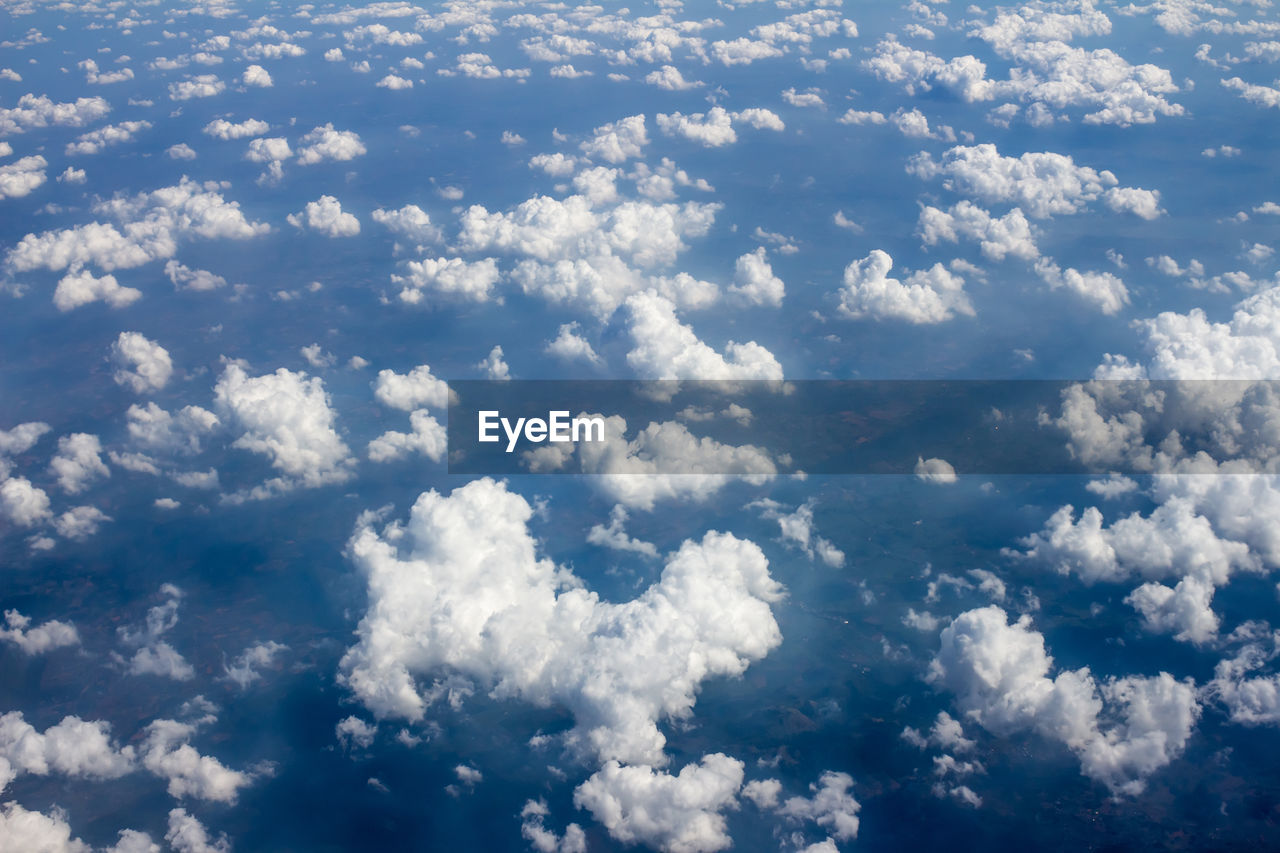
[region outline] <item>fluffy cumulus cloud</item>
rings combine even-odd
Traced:
[[[886,252],[876,249],[865,258],[849,264],[844,273],[844,284],[839,293],[839,310],[849,317],[900,320],[915,324],[934,324],[949,320],[958,315],[973,316],[975,312],[963,288],[964,279],[938,264],[927,270],[915,271],[901,280],[889,276],[894,262]]]
[[[375,398],[384,405],[404,411],[411,411],[425,406],[439,410],[447,407],[449,400],[449,389],[445,381],[433,375],[430,366],[425,364],[416,367],[406,374],[398,374],[392,370],[380,370],[374,384]]]
[[[0,137],[22,133],[29,129],[37,129],[52,126],[80,127],[93,122],[107,115],[111,109],[109,103],[101,97],[78,98],[75,102],[58,103],[43,95],[26,94],[18,98],[16,106],[0,108]]]
[[[96,779],[115,779],[134,771],[136,764],[135,748],[131,746],[119,747],[112,737],[109,724],[101,721],[86,721],[74,716],[64,717],[61,722],[40,732],[25,720],[22,712],[10,712],[0,716],[0,755],[9,773],[8,783],[14,776],[27,773],[44,777],[53,773],[70,777]]]
[[[254,64],[247,67],[243,73],[241,81],[245,86],[261,88],[271,87],[273,84],[272,78],[268,71],[262,66]]]
[[[131,196],[120,196],[94,203],[93,212],[117,223],[95,221],[90,224],[26,235],[6,253],[4,265],[8,272],[19,273],[40,269],[59,271],[71,268],[69,290],[73,292],[118,293],[119,287],[109,275],[110,284],[81,278],[89,274],[80,268],[91,264],[105,271],[138,267],[151,261],[174,257],[180,242],[197,238],[243,240],[270,232],[270,226],[247,220],[236,202],[227,202],[220,193],[224,186],[215,182],[201,183],[184,178],[178,184]],[[70,307],[85,301],[81,295],[68,295]]]
[[[643,147],[649,143],[645,122],[645,116],[641,114],[627,117],[595,129],[592,138],[582,143],[580,148],[588,157],[614,164],[618,164],[643,155]]]
[[[782,367],[770,351],[753,340],[745,343],[727,342],[723,355],[698,338],[691,327],[679,321],[673,301],[652,292],[635,294],[627,300],[628,330],[633,341],[633,348],[628,352],[627,361],[643,378],[666,379],[783,379]]]
[[[100,301],[113,308],[122,308],[132,304],[142,297],[142,292],[138,289],[121,285],[113,274],[94,276],[89,270],[73,268],[68,274],[60,279],[53,294],[53,304],[61,311],[67,311]]]
[[[628,844],[641,843],[668,853],[690,853],[725,850],[732,845],[723,811],[735,808],[744,773],[743,762],[719,753],[704,756],[699,763],[687,765],[674,775],[644,765],[623,767],[616,761],[609,761],[574,791],[574,803],[587,810],[618,840]]]
[[[140,750],[142,765],[153,774],[167,781],[168,794],[176,798],[190,797],[233,805],[238,798],[239,790],[254,781],[252,774],[227,768],[217,758],[199,753],[189,742],[197,730],[197,725],[171,720],[163,719],[152,722],[148,727]]]
[[[332,238],[357,236],[360,232],[360,222],[354,215],[343,211],[340,203],[334,196],[324,195],[317,200],[307,203],[303,211],[287,216],[288,222],[298,228],[308,228]]]
[[[445,428],[424,408],[410,413],[411,432],[388,431],[369,442],[368,455],[371,461],[378,462],[393,461],[414,453],[420,453],[436,462],[441,461],[447,449],[447,436]]]
[[[736,262],[734,282],[728,290],[751,304],[777,307],[781,305],[785,291],[785,283],[774,274],[764,247],[759,247],[753,252],[740,256]]]
[[[101,459],[102,445],[97,435],[82,433],[74,433],[59,439],[57,453],[50,462],[49,471],[57,480],[60,487],[69,494],[78,494],[84,491],[92,484],[110,475],[109,470]]]
[[[769,605],[783,595],[758,547],[727,534],[709,533],[700,541],[687,541],[669,557],[660,579],[633,601],[617,604],[602,601],[568,570],[541,556],[528,526],[534,508],[504,485],[486,478],[468,483],[447,496],[431,491],[418,497],[406,526],[395,522],[378,532],[373,515],[362,516],[348,550],[369,584],[369,605],[357,631],[360,639],[341,662],[342,680],[376,716],[422,720],[433,697],[417,680],[453,671],[489,686],[497,699],[521,699],[539,706],[560,705],[572,711],[576,725],[562,736],[569,747],[600,759],[660,766],[667,762],[658,721],[690,716],[701,681],[715,676],[738,675],[782,640]]]
[[[48,164],[46,159],[38,154],[21,158],[13,162],[0,166],[0,200],[24,197],[46,182],[45,170]]]
[[[132,656],[128,658],[117,654],[116,658],[129,674],[142,676],[152,675],[186,682],[195,676],[195,670],[175,648],[163,637],[178,624],[178,611],[182,595],[181,590],[170,584],[164,584],[160,589],[165,598],[162,603],[149,608],[144,623],[138,627],[121,626],[117,631],[122,644],[134,650]]]
[[[1150,776],[1181,755],[1199,717],[1200,709],[1195,686],[1164,673],[1149,677],[1129,676],[1098,682],[1088,669],[1065,670],[1050,678],[1053,662],[1045,650],[1044,637],[1032,628],[1030,617],[1024,615],[1011,624],[1003,609],[993,605],[960,614],[940,634],[940,648],[930,665],[928,678],[935,686],[955,693],[957,707],[970,719],[998,737],[1028,730],[1064,744],[1079,757],[1083,773],[1119,794],[1140,794]]]
[[[108,147],[132,141],[136,134],[151,127],[150,121],[127,121],[112,125],[107,125],[79,136],[75,142],[66,144],[65,153],[70,156],[96,154]]]
[[[112,356],[117,366],[112,376],[116,383],[129,388],[139,394],[163,388],[173,373],[173,366],[168,350],[138,332],[122,332],[112,346]]]
[[[238,427],[241,433],[231,446],[264,455],[281,475],[239,496],[243,498],[261,498],[297,487],[314,487],[348,480],[354,463],[347,446],[335,429],[336,414],[331,407],[321,378],[283,369],[251,378],[239,364],[229,364],[214,388],[216,406],[227,422]]]
[[[297,154],[297,162],[303,165],[311,165],[327,161],[348,161],[365,154],[367,150],[357,133],[350,131],[340,131],[335,129],[331,122],[322,126],[318,126],[300,139]]]
[[[427,258],[420,261],[410,261],[405,265],[405,274],[392,276],[392,281],[402,287],[398,295],[400,300],[408,304],[418,304],[435,296],[446,299],[454,298],[483,302],[490,298],[492,289],[500,277],[496,261],[491,258],[470,262],[455,258]]]
[[[927,205],[922,208],[919,216],[918,231],[925,245],[932,246],[945,242],[956,243],[962,238],[978,242],[983,255],[994,262],[1010,257],[1031,260],[1037,259],[1039,254],[1030,225],[1020,208],[1015,207],[1008,213],[999,217],[992,216],[989,212],[967,200],[963,200],[946,211]]]
[[[208,123],[203,129],[204,133],[218,139],[228,140],[255,137],[265,135],[270,129],[270,125],[264,121],[250,118],[237,123],[222,119],[217,119]]]

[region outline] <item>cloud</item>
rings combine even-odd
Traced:
[[[426,258],[420,261],[409,261],[405,266],[406,275],[392,275],[392,282],[403,286],[398,296],[406,304],[419,304],[432,294],[447,298],[457,298],[480,302],[488,301],[494,286],[501,277],[495,260],[489,257],[472,263],[455,257],[451,258]]]
[[[941,484],[950,484],[957,482],[957,476],[954,467],[944,459],[936,458],[924,459],[919,456],[914,469],[915,476],[926,483]]]
[[[61,311],[65,312],[100,300],[113,308],[121,308],[129,305],[141,298],[142,292],[135,288],[121,286],[113,275],[108,274],[97,278],[87,270],[74,269],[59,281],[53,296],[53,304]]]
[[[1098,684],[1087,668],[1060,672],[1053,680],[1048,677],[1053,661],[1045,652],[1043,636],[1032,629],[1030,617],[1024,615],[1010,624],[1003,609],[994,605],[964,612],[942,631],[939,651],[930,664],[928,681],[956,694],[956,704],[967,716],[998,737],[1029,730],[1067,745],[1080,759],[1083,774],[1108,786],[1114,794],[1138,795],[1145,789],[1147,778],[1181,754],[1199,716],[1200,708],[1194,686],[1161,672],[1158,676],[1113,678]],[[1105,732],[1100,726],[1103,720],[1116,720]]]
[[[109,723],[101,721],[86,721],[74,716],[68,716],[42,733],[26,722],[21,712],[10,712],[0,716],[0,758],[6,762],[5,768],[11,773],[10,778],[25,773],[41,776],[57,773],[71,777],[105,780],[119,778],[135,768],[135,749],[131,746],[120,747],[112,740]]]
[[[670,114],[656,114],[656,122],[663,133],[670,136],[680,136],[698,142],[707,147],[719,147],[737,142],[737,135],[733,127],[731,116],[723,107],[712,107],[707,113],[696,113],[687,116],[678,112]]]
[[[931,206],[922,207],[919,218],[918,231],[925,245],[932,246],[945,241],[955,243],[962,237],[978,241],[984,256],[997,262],[1009,256],[1033,261],[1040,256],[1029,222],[1018,207],[1001,217],[993,217],[990,213],[967,200],[962,200],[947,212]]]
[[[264,88],[271,87],[273,83],[271,76],[267,70],[261,66],[255,64],[247,67],[243,73],[241,80],[245,86]]]
[[[113,374],[113,379],[117,384],[131,388],[136,393],[141,394],[164,388],[173,372],[172,362],[168,351],[157,343],[136,332],[122,332],[112,347],[112,355],[117,367]]]
[[[0,479],[0,510],[10,522],[21,527],[31,527],[51,520],[50,502],[46,492],[22,477]],[[0,475],[5,468],[0,464]]]
[[[903,280],[889,278],[894,262],[886,252],[876,249],[864,258],[850,264],[844,272],[844,285],[839,292],[841,312],[850,317],[901,320],[915,324],[935,324],[950,320],[958,314],[971,316],[975,313],[963,287],[964,279],[950,272],[939,263],[929,269],[912,273]]]
[[[664,65],[659,69],[649,73],[645,78],[645,82],[668,91],[682,91],[706,85],[700,81],[692,81],[686,80],[678,69],[670,65]]]
[[[270,125],[264,121],[250,118],[235,124],[225,119],[217,119],[208,123],[203,129],[203,133],[223,141],[265,135],[270,129]]]
[[[410,412],[411,433],[389,431],[370,441],[367,450],[370,460],[376,462],[385,462],[400,459],[412,453],[421,453],[435,462],[441,461],[447,449],[447,435],[444,427],[425,408]]]
[[[138,132],[152,127],[151,123],[146,121],[127,121],[112,125],[107,125],[90,132],[78,136],[75,142],[66,144],[65,154],[69,156],[98,154],[104,148],[132,141]]]
[[[193,160],[198,158],[197,152],[186,143],[179,143],[166,148],[166,153],[171,159],[178,160]],[[83,174],[83,170],[80,170],[80,174]]]
[[[1103,272],[1081,272],[1071,268],[1064,270],[1047,258],[1042,258],[1035,264],[1035,270],[1052,289],[1064,288],[1073,292],[1094,305],[1104,314],[1113,315],[1117,313],[1129,304],[1128,290],[1121,279],[1111,273]]]
[[[329,160],[336,161],[348,161],[365,154],[367,150],[357,133],[350,131],[337,131],[330,122],[322,126],[318,126],[300,139],[297,160],[301,165],[311,165]]]
[[[395,523],[379,534],[369,513],[362,517],[349,544],[349,554],[369,583],[369,607],[357,630],[359,641],[341,660],[341,680],[376,716],[422,720],[433,694],[421,691],[415,679],[451,671],[490,687],[496,697],[569,708],[576,725],[563,735],[569,746],[600,759],[663,765],[665,739],[656,724],[661,718],[688,718],[702,680],[719,675],[737,675],[781,641],[769,604],[782,596],[758,547],[727,534],[709,533],[699,542],[687,541],[668,560],[659,580],[637,598],[621,605],[603,602],[566,569],[541,556],[527,525],[534,511],[523,498],[487,477],[460,487],[447,497],[431,490],[417,499],[406,527]]]
[[[164,271],[174,285],[176,290],[207,291],[225,286],[227,282],[224,278],[208,271],[189,268],[175,260],[169,260],[164,267]]]
[[[398,374],[388,369],[379,371],[374,387],[375,396],[381,404],[408,412],[425,406],[439,410],[448,407],[449,391],[447,382],[432,375],[430,366],[424,364],[414,368],[407,374]]]
[[[194,668],[162,637],[178,623],[177,613],[182,593],[178,588],[170,584],[163,584],[160,591],[167,598],[163,603],[149,608],[144,625],[137,630],[124,625],[116,629],[121,641],[125,646],[137,649],[127,663],[122,656],[114,655],[118,663],[126,664],[126,671],[132,675],[154,675],[180,681],[188,681],[195,676]]]
[[[207,75],[197,75],[186,80],[170,83],[168,87],[169,98],[174,101],[184,101],[199,98],[213,97],[225,91],[227,85],[215,75],[209,74]]]
[[[431,223],[429,214],[416,205],[410,204],[395,210],[377,208],[372,213],[370,218],[386,227],[394,233],[405,237],[417,244],[420,248],[422,244],[438,242],[441,236],[440,229]]]
[[[24,236],[6,255],[5,265],[11,272],[24,272],[42,268],[54,271],[72,268],[72,278],[78,278],[78,267],[93,264],[108,272],[118,268],[133,268],[154,260],[173,257],[180,241],[196,238],[241,240],[268,233],[271,226],[246,220],[237,202],[227,202],[218,191],[223,186],[215,183],[202,184],[184,177],[178,184],[129,197],[121,196],[96,202],[92,211],[116,221],[122,227],[99,222]],[[73,289],[106,287],[79,282]]]
[[[627,355],[627,362],[644,378],[665,379],[781,379],[783,375],[782,367],[768,349],[753,341],[742,344],[732,341],[728,342],[722,355],[700,340],[689,326],[682,324],[676,316],[674,302],[653,292],[634,294],[627,299],[628,329],[634,345]]]
[[[766,248],[758,247],[755,251],[741,256],[736,260],[734,282],[728,290],[751,304],[777,307],[781,305],[785,292],[785,283],[773,274],[772,268],[767,259]]]
[[[288,646],[272,641],[268,641],[252,645],[229,664],[224,664],[224,677],[237,685],[243,690],[262,677],[259,668],[271,666],[279,654],[288,650]]]
[[[63,537],[74,540],[83,540],[95,535],[101,523],[114,520],[99,509],[91,506],[79,506],[71,509],[58,516],[53,522],[55,531]]]
[[[253,782],[253,775],[228,768],[214,757],[201,754],[188,743],[198,729],[195,725],[162,718],[149,724],[140,750],[142,765],[154,775],[167,780],[167,793],[176,798],[190,797],[233,805],[238,798],[239,790]]]
[[[211,840],[206,829],[197,818],[181,808],[174,808],[168,814],[168,829],[165,836],[166,841],[176,853],[230,853],[232,847],[224,835],[215,840]]]
[[[380,88],[384,88],[395,91],[400,90],[404,90],[413,88],[413,81],[394,74],[388,74],[378,81],[375,85]]]
[[[80,638],[75,625],[57,620],[49,620],[33,627],[30,618],[13,609],[3,611],[8,628],[0,628],[0,641],[11,642],[29,656],[39,655],[56,649],[79,645]]]
[[[657,549],[652,543],[635,539],[626,533],[624,527],[628,517],[626,508],[618,503],[611,512],[608,526],[596,524],[588,532],[586,542],[615,550],[638,553],[655,559],[658,555]]]
[[[21,158],[11,163],[0,166],[0,199],[24,197],[45,183],[47,162],[43,156],[35,155]]]
[[[102,446],[97,436],[83,433],[74,433],[59,439],[58,452],[50,462],[49,471],[57,480],[60,487],[69,494],[79,494],[95,481],[109,476],[110,472],[100,457]]]
[[[645,125],[645,116],[641,114],[627,117],[596,128],[591,139],[581,143],[580,148],[586,156],[615,164],[623,163],[629,159],[642,157],[643,147],[649,143]]]
[[[360,222],[355,216],[342,210],[340,202],[334,196],[324,195],[317,200],[306,204],[304,211],[288,215],[287,219],[289,223],[300,229],[306,227],[319,232],[331,238],[355,236],[360,233]]]
[[[578,323],[561,324],[556,338],[547,343],[544,351],[564,361],[583,361],[593,365],[603,365],[603,360],[596,352],[588,341],[578,333]]]
[[[736,807],[737,795],[743,779],[743,762],[719,753],[704,755],[698,764],[688,764],[675,776],[648,766],[623,766],[612,760],[575,789],[574,804],[588,810],[606,827],[612,837],[626,844],[642,843],[668,853],[689,853],[724,850],[733,845],[722,812]]]
[[[16,107],[0,109],[0,136],[7,136],[50,126],[61,126],[80,127],[102,118],[110,112],[110,104],[101,97],[78,98],[75,102],[54,103],[48,96],[29,94],[19,97]]]
[[[236,499],[259,499],[299,487],[310,488],[347,481],[354,463],[347,446],[333,427],[336,416],[320,378],[281,368],[272,373],[250,378],[239,364],[228,364],[214,389],[216,406],[228,422],[243,430],[231,446],[265,456],[281,475],[248,492],[237,495]]]

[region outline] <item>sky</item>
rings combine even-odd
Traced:
[[[118,3],[0,0],[0,851],[720,851],[1267,849],[1280,847],[1280,584],[1280,259],[1280,20],[1269,0],[898,4],[839,0],[297,4],[236,0]],[[608,419],[609,444],[544,445],[485,467],[467,467],[449,413],[460,387],[545,395],[559,388]],[[1022,421],[992,405],[967,412],[992,429],[1034,439],[1089,475],[930,450],[947,414],[892,428],[915,380],[1055,381]],[[779,424],[799,422],[802,380],[877,382],[879,406],[812,440],[845,446],[849,429],[883,424],[904,462],[886,474],[808,466],[778,445]]]

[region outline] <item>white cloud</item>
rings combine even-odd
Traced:
[[[273,83],[271,76],[267,70],[261,66],[256,64],[247,66],[241,78],[241,82],[246,86],[262,88],[271,87]]]
[[[957,482],[957,475],[953,466],[944,459],[936,458],[924,459],[919,456],[913,472],[917,478],[927,483],[938,484],[950,484]]]
[[[10,522],[22,527],[31,527],[37,524],[49,521],[52,517],[48,495],[43,489],[35,486],[26,478],[14,477],[0,481],[0,510]],[[0,475],[4,470],[3,465],[0,465]]]
[[[49,472],[57,478],[60,487],[69,494],[78,494],[98,479],[109,476],[109,470],[100,457],[102,446],[97,436],[83,433],[74,433],[59,439],[58,452],[50,462]]]
[[[243,138],[261,136],[267,133],[270,129],[270,125],[264,121],[250,118],[235,124],[225,119],[217,119],[208,123],[203,129],[203,133],[224,141]]]
[[[337,161],[348,161],[365,154],[367,150],[357,133],[350,131],[337,131],[330,122],[322,126],[318,126],[300,139],[297,160],[301,165],[311,165],[328,160]]]
[[[956,694],[957,705],[968,717],[1000,737],[1028,729],[1065,744],[1080,757],[1083,774],[1105,784],[1116,794],[1141,794],[1148,777],[1180,755],[1200,713],[1195,687],[1164,673],[1156,676],[1113,678],[1098,684],[1087,668],[1061,672],[1050,680],[1052,660],[1045,651],[1043,636],[1030,627],[1030,617],[1024,615],[1011,625],[1002,609],[994,605],[964,612],[942,631],[940,649],[930,665],[929,681]],[[1100,728],[1102,720],[1116,720],[1108,730]]]
[[[834,839],[841,841],[851,840],[857,837],[860,822],[857,816],[861,806],[849,792],[854,782],[847,773],[827,771],[821,774],[817,783],[809,785],[812,796],[808,798],[796,797],[789,798],[776,810],[789,819],[811,821],[829,831]]]
[[[238,685],[242,690],[262,677],[259,668],[271,666],[279,654],[288,650],[288,646],[272,641],[268,641],[252,645],[229,664],[224,664],[224,678]]]
[[[1094,305],[1105,314],[1112,315],[1117,313],[1129,303],[1128,291],[1122,280],[1113,274],[1106,272],[1081,272],[1071,268],[1064,270],[1047,258],[1042,258],[1035,264],[1035,270],[1052,289],[1064,288],[1073,292]]]
[[[170,83],[168,87],[170,100],[181,101],[215,96],[225,91],[227,85],[215,75],[198,75],[187,80]]]
[[[201,754],[188,743],[196,731],[196,725],[163,719],[154,721],[146,728],[146,737],[141,747],[141,758],[143,766],[154,775],[167,780],[167,793],[176,798],[190,797],[233,805],[238,798],[239,790],[252,782],[254,778],[249,774],[228,768],[215,758]]]
[[[984,256],[997,262],[1009,256],[1034,261],[1039,255],[1030,225],[1019,207],[1000,217],[993,217],[990,213],[967,200],[962,200],[948,211],[925,205],[920,211],[918,231],[925,245],[932,246],[945,241],[955,243],[962,237],[978,241]]]
[[[61,311],[68,311],[100,300],[113,308],[121,308],[129,305],[141,298],[142,292],[135,288],[121,286],[113,275],[108,274],[97,278],[89,270],[74,269],[59,281],[53,296],[53,303]]]
[[[172,362],[168,351],[157,343],[136,332],[122,332],[112,346],[112,355],[117,367],[113,374],[113,378],[117,384],[130,387],[135,393],[141,394],[164,388],[173,372]]]
[[[74,507],[58,516],[53,522],[54,528],[59,535],[72,540],[83,540],[95,535],[100,525],[113,519],[94,506],[80,506]]]
[[[60,648],[79,645],[80,638],[75,625],[57,620],[49,620],[33,627],[30,618],[16,610],[11,609],[4,612],[7,628],[0,628],[0,641],[11,642],[28,655],[38,655]]]
[[[751,304],[777,307],[781,305],[785,292],[785,283],[773,274],[772,268],[767,259],[767,253],[764,247],[758,247],[755,251],[741,256],[736,260],[734,282],[728,290]]]
[[[346,445],[334,428],[335,415],[321,379],[281,368],[274,373],[250,378],[239,364],[229,364],[214,389],[217,408],[244,431],[231,446],[266,456],[281,475],[237,498],[261,498],[297,487],[309,488],[348,480],[354,463]]]
[[[482,302],[489,300],[493,287],[501,277],[495,260],[489,257],[472,263],[458,258],[445,258],[441,257],[406,262],[404,275],[392,275],[391,281],[402,286],[398,299],[408,304],[418,304],[433,297],[456,298]]]
[[[107,125],[90,132],[78,136],[75,142],[66,144],[65,153],[67,156],[96,154],[107,147],[132,141],[137,133],[153,126],[148,121],[127,121],[112,125]]]
[[[20,158],[14,162],[0,166],[0,199],[24,197],[45,183],[47,162],[43,156],[33,155]]]
[[[782,595],[758,547],[729,535],[709,532],[700,542],[687,541],[669,558],[660,580],[637,598],[621,605],[602,602],[568,571],[539,556],[527,524],[534,511],[523,498],[488,478],[459,487],[448,498],[432,490],[418,497],[407,526],[394,524],[377,533],[370,513],[361,518],[348,551],[369,582],[369,607],[357,630],[360,642],[343,657],[341,680],[378,716],[421,720],[433,695],[420,690],[415,678],[451,671],[493,688],[497,697],[569,708],[576,726],[563,736],[569,745],[599,758],[662,765],[665,739],[656,724],[663,717],[684,718],[691,713],[699,684],[708,677],[739,674],[781,641],[769,604]]]
[[[371,218],[395,233],[413,241],[420,248],[424,244],[437,242],[441,236],[440,229],[431,223],[429,214],[416,205],[410,204],[395,210],[378,208],[372,212]]]
[[[645,115],[630,116],[596,128],[591,139],[582,143],[579,148],[589,157],[616,164],[643,156],[643,146],[649,144],[645,124]]]
[[[449,391],[447,382],[432,375],[429,365],[424,364],[414,368],[407,374],[398,374],[388,369],[379,371],[374,387],[377,400],[384,405],[408,412],[425,406],[439,410],[448,407]]]
[[[0,136],[7,136],[53,125],[79,127],[96,121],[110,112],[110,106],[106,100],[100,97],[79,98],[73,102],[54,103],[48,96],[29,94],[19,97],[16,107],[0,109]]]
[[[783,379],[782,367],[769,350],[754,341],[745,343],[727,342],[723,356],[698,338],[692,328],[678,321],[672,301],[655,293],[647,292],[633,295],[627,299],[628,329],[634,345],[627,355],[627,362],[644,378],[671,379]]]
[[[488,379],[503,381],[511,379],[509,366],[505,360],[503,348],[499,345],[495,345],[484,359],[474,366],[475,368],[484,371]]]
[[[1133,188],[1114,187],[1104,192],[1103,199],[1109,208],[1117,212],[1129,212],[1147,220],[1154,220],[1166,212],[1159,207],[1160,193],[1156,191]]]
[[[973,316],[975,311],[963,289],[964,279],[950,272],[939,263],[929,269],[912,273],[903,280],[889,278],[894,262],[886,252],[876,249],[865,258],[849,264],[844,273],[844,285],[839,292],[841,312],[853,318],[895,319],[917,324],[932,324],[947,321],[958,314]]]
[[[177,290],[206,291],[224,287],[227,283],[224,278],[206,270],[194,269],[187,267],[175,260],[168,260],[163,270]]]
[[[303,211],[287,215],[288,222],[298,228],[306,227],[319,232],[331,238],[352,237],[360,233],[360,222],[354,215],[343,211],[340,203],[334,196],[324,195],[314,202],[308,202]]]
[[[192,160],[197,159],[198,155],[196,151],[186,143],[178,143],[166,149],[166,153],[171,159],[178,160]]]
[[[680,136],[700,143],[707,147],[719,147],[737,142],[737,135],[733,127],[731,116],[724,108],[717,106],[711,108],[706,114],[698,113],[687,115],[677,112],[670,114],[656,114],[656,122],[663,133],[670,136]]]
[[[378,81],[375,85],[380,88],[384,88],[395,91],[401,90],[405,90],[413,88],[413,81],[394,74],[388,74]]]
[[[232,847],[225,836],[219,836],[216,840],[211,840],[207,831],[199,820],[182,808],[174,808],[168,814],[168,829],[164,838],[176,853],[230,853]]]
[[[664,65],[660,69],[650,72],[645,78],[645,82],[668,91],[682,91],[706,85],[700,81],[687,81],[676,67],[669,65]]]
[[[102,721],[86,721],[74,716],[68,716],[42,733],[26,722],[21,712],[10,712],[0,716],[0,757],[6,761],[6,768],[13,775],[25,773],[44,776],[54,772],[72,777],[106,780],[118,778],[132,771],[135,765],[134,747],[118,747],[111,737],[109,724]]]
[[[547,343],[544,351],[565,361],[584,361],[593,365],[603,365],[603,360],[596,352],[588,341],[578,333],[578,323],[561,324],[556,338]]]
[[[574,805],[589,810],[606,828],[612,837],[626,844],[642,843],[668,853],[689,853],[724,850],[733,845],[722,812],[737,807],[737,794],[743,782],[743,762],[719,753],[704,755],[698,764],[688,764],[675,776],[646,765],[622,766],[616,761],[609,761],[574,791]]]
[[[624,528],[629,516],[625,506],[618,504],[610,511],[610,520],[608,526],[596,524],[589,531],[586,539],[588,543],[616,550],[638,553],[655,559],[658,555],[656,547],[650,542],[638,540],[627,534]]]
[[[445,428],[425,409],[419,409],[410,413],[411,433],[388,431],[369,442],[367,451],[371,462],[385,462],[400,459],[412,453],[421,453],[435,462],[441,461],[447,449],[447,436]]]

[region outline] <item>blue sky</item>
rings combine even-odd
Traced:
[[[1212,849],[1276,846],[1280,634],[1275,633],[1280,489],[1275,472],[1280,409],[1269,384],[1143,381],[1280,378],[1280,262],[1276,262],[1280,27],[1269,4],[1033,2],[1018,6],[812,2],[325,4],[57,4],[0,2],[0,610],[0,849],[66,851],[536,850],[791,851],[1086,847]],[[448,381],[479,379],[1058,379],[1077,383],[1044,410],[1039,426],[1099,476],[992,476],[922,450],[903,476],[804,475],[752,434],[786,398],[743,409],[711,401],[611,424],[622,443],[521,458],[527,472],[502,479],[448,474]]]

